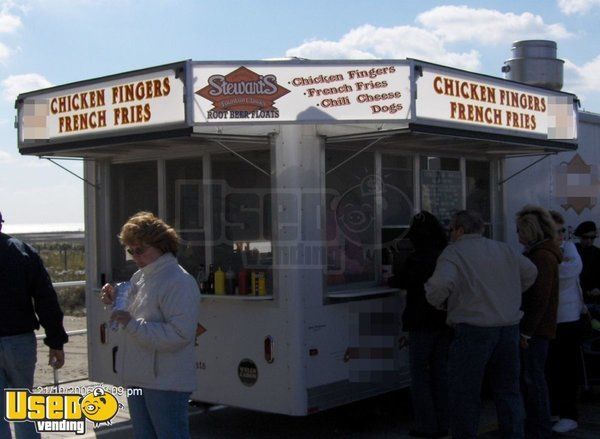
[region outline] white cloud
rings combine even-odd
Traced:
[[[565,85],[564,90],[574,92],[578,94],[585,94],[585,92],[592,92],[600,90],[600,55],[594,59],[579,66],[569,60],[565,60]]]
[[[557,2],[560,10],[564,13],[568,15],[577,14],[581,14],[589,11],[592,7],[600,5],[600,0],[558,0]]]
[[[0,62],[4,62],[10,55],[10,49],[4,44],[0,42]]]
[[[41,75],[34,73],[29,74],[15,75],[9,76],[1,82],[2,88],[2,94],[5,100],[10,102],[14,101],[19,94],[25,92],[52,86],[53,84]]]
[[[564,39],[572,36],[562,24],[546,24],[541,16],[526,12],[519,15],[512,13],[503,13],[497,10],[485,9],[476,9],[465,6],[440,6],[418,15],[416,21],[442,40],[446,42],[457,42],[472,41],[487,44],[494,44],[510,42],[521,39]]]
[[[0,150],[0,164],[8,164],[14,162],[15,158],[10,153],[3,151]]]
[[[467,52],[452,52],[446,48],[442,39],[426,30],[411,26],[400,26],[389,28],[372,26],[367,24],[351,30],[338,41],[318,40],[309,41],[297,47],[287,50],[286,56],[295,56],[315,59],[336,58],[356,59],[393,58],[417,58],[421,59],[471,70],[477,70],[480,66],[480,57],[478,52],[474,50]]]
[[[13,32],[22,25],[21,19],[18,16],[11,14],[5,10],[0,12],[0,32],[5,33],[9,33]]]
[[[526,12],[519,15],[512,13],[504,13],[496,10],[471,8],[466,6],[439,6],[417,16],[417,26],[377,27],[367,24],[351,30],[336,41],[314,39],[286,51],[286,55],[317,59],[331,58],[362,59],[385,58],[416,58],[470,70],[477,70],[481,67],[480,52],[474,49],[467,51],[454,50],[449,46],[454,43],[472,43],[485,45],[496,44],[508,44],[519,39],[564,39],[574,36],[561,24],[546,24],[541,16]]]

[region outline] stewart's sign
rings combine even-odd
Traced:
[[[208,77],[208,85],[197,91],[196,94],[212,102],[213,107],[207,114],[207,119],[218,119],[220,115],[229,113],[232,118],[279,118],[279,111],[274,105],[276,100],[291,91],[277,84],[277,77],[272,74],[260,75],[244,67],[241,67],[226,75],[216,74]]]
[[[341,121],[403,120],[409,118],[410,88],[410,69],[408,65],[394,64],[323,64],[289,65],[273,63],[264,63],[250,66],[214,65],[196,65],[194,69],[195,123],[268,122],[305,122],[326,123]]]

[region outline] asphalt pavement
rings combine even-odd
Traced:
[[[343,406],[304,417],[294,417],[221,406],[190,406],[190,430],[192,439],[213,438],[225,439],[230,438],[259,439],[282,438],[288,439],[303,438],[407,438],[412,421],[412,413],[409,390],[405,389]],[[68,437],[114,439],[128,439],[133,437],[125,395],[115,395],[124,406],[118,412],[111,425],[94,428],[88,422],[86,434],[77,436],[72,433],[62,433],[42,434],[43,438],[63,438]],[[585,394],[580,405],[580,427],[571,433],[557,437],[588,439],[600,438],[600,388],[596,387],[594,392]],[[499,438],[494,405],[490,398],[484,398],[480,421],[479,437],[485,439]],[[78,381],[63,385],[78,388],[92,388],[100,384],[87,381]]]

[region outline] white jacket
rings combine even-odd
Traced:
[[[571,322],[579,319],[581,314],[583,305],[579,282],[579,276],[582,270],[583,264],[575,245],[570,241],[564,241],[562,245],[563,255],[563,260],[559,266],[559,301],[557,313],[557,323]]]
[[[452,325],[463,323],[481,327],[494,327],[514,325],[519,323],[524,313],[520,310],[522,293],[534,283],[537,275],[537,268],[529,259],[511,249],[507,244],[485,238],[478,234],[465,234],[455,242],[445,248],[437,261],[435,271],[424,286],[428,303],[439,309],[447,309],[447,324]]]
[[[196,389],[195,350],[194,345],[196,329],[199,320],[200,294],[196,282],[177,262],[176,258],[170,253],[166,253],[152,263],[140,269],[132,276],[129,308],[132,318],[125,328],[124,341],[120,347],[117,355],[120,359],[118,370],[125,385],[152,389],[191,392]]]

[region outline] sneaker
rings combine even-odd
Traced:
[[[561,433],[565,433],[573,430],[578,428],[578,423],[574,420],[566,418],[562,418],[554,425],[552,429],[554,432]]]

